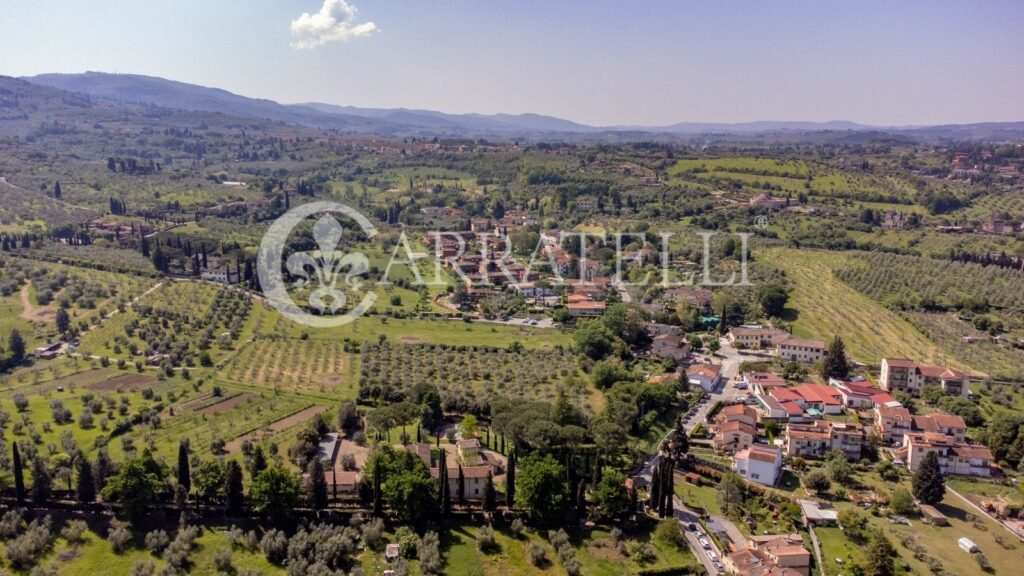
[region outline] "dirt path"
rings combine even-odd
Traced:
[[[47,322],[54,321],[56,316],[56,310],[50,309],[45,307],[37,308],[33,306],[30,300],[30,284],[26,282],[22,287],[20,294],[20,299],[22,308],[21,317],[26,320],[34,322]]]
[[[245,434],[234,439],[226,444],[225,449],[228,453],[238,452],[245,441],[258,442],[264,438],[285,430],[302,423],[327,410],[325,406],[311,406],[292,415],[276,421],[265,427]]]

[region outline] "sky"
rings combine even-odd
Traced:
[[[152,75],[287,103],[318,102],[366,107],[431,109],[454,113],[539,113],[595,125],[665,125],[677,122],[739,122],[761,120],[850,121],[887,126],[1024,120],[1024,1],[865,1],[621,0],[100,0],[0,0],[5,30],[0,36],[0,74],[16,76],[89,70]]]

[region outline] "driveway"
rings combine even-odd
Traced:
[[[694,413],[683,419],[690,433],[699,423],[704,423],[708,411],[715,402],[730,403],[745,397],[748,391],[736,388],[736,377],[739,373],[739,367],[743,362],[764,360],[762,357],[745,353],[733,347],[726,338],[720,338],[721,348],[716,355],[721,362],[722,367],[721,371],[722,383],[713,391],[707,394],[706,398],[698,407]]]

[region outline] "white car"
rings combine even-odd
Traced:
[[[702,537],[698,539],[698,541],[703,548],[709,550],[711,548],[710,544],[707,539],[706,539]]]
[[[707,553],[708,558],[712,560],[713,561],[717,560],[717,556],[715,552],[712,550],[708,550]]]

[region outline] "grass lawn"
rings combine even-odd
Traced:
[[[838,334],[843,338],[847,353],[856,360],[876,364],[883,357],[907,357],[962,369],[969,369],[942,351],[911,324],[890,310],[842,282],[832,274],[832,268],[841,263],[842,255],[832,252],[772,248],[761,253],[762,261],[780,267],[795,284],[788,306],[795,311],[794,332],[799,336],[828,341]]]

